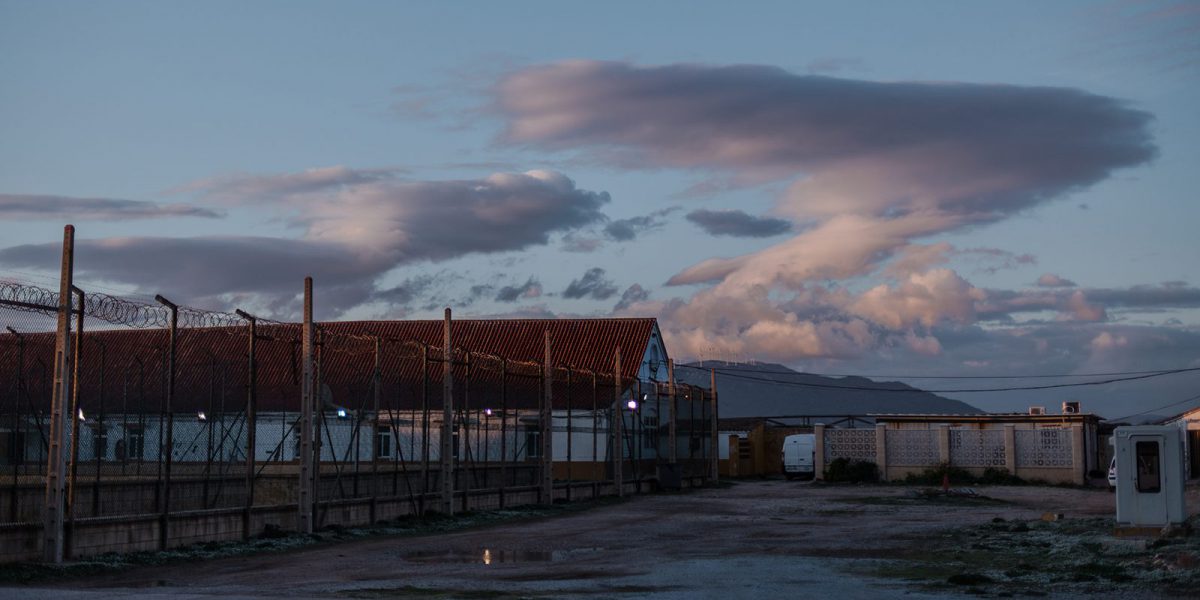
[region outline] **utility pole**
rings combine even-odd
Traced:
[[[44,521],[44,558],[46,562],[62,563],[64,558],[64,508],[66,460],[64,444],[73,440],[68,440],[67,420],[64,411],[71,388],[71,375],[68,365],[71,348],[70,330],[71,302],[71,290],[73,283],[74,225],[65,225],[60,277],[59,305],[57,319],[56,350],[54,360],[54,379],[48,447]]]

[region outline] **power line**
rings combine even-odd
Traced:
[[[1154,412],[1160,410],[1195,401],[1200,399],[1200,394],[1198,394],[1189,398],[1169,404],[1129,415],[1115,419],[1106,419],[1111,422],[1116,421],[1121,421],[1136,416],[1138,416]]]
[[[751,372],[756,373],[790,375],[812,375],[824,377],[852,377],[875,378],[919,379],[959,380],[982,379],[1046,379],[1096,377],[1107,377],[1173,373],[1180,371],[1176,369],[1159,369],[1155,370],[1065,374],[1005,375],[965,375],[957,376],[949,375],[937,376],[894,374],[877,374],[845,373],[839,374],[825,373],[801,372],[793,370],[709,367],[683,364],[677,364],[676,368],[687,368],[705,371],[714,370],[722,374]]]
[[[1164,371],[1157,371],[1134,376],[1112,378],[1098,381],[1053,384],[1033,386],[1021,386],[990,388],[938,389],[898,389],[863,386],[848,386],[790,381],[757,377],[727,372],[721,372],[726,377],[758,381],[774,384],[827,389],[857,390],[862,391],[904,393],[924,392],[933,393],[966,393],[1020,391],[1103,385],[1120,382],[1146,379],[1179,373],[1200,371],[1200,367]]]

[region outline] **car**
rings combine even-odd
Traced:
[[[1117,463],[1115,455],[1111,461],[1108,469],[1107,478],[1110,492],[1115,492],[1117,484]]]

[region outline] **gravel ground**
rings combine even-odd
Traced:
[[[890,485],[826,485],[767,480],[675,494],[656,494],[533,518],[519,518],[470,529],[430,534],[390,535],[231,558],[175,561],[35,585],[0,588],[0,597],[32,598],[373,598],[668,598],[821,597],[856,598],[1038,595],[1081,597],[1118,592],[1124,597],[1156,597],[1180,593],[1200,570],[1185,557],[1194,549],[1200,558],[1200,535],[1153,549],[1145,541],[1109,541],[1114,498],[1104,491],[1049,487],[977,487],[982,498],[925,497],[917,487]],[[1200,512],[1200,492],[1189,490],[1190,513]],[[1067,520],[1046,524],[1039,519],[1046,512],[1063,514]],[[1067,565],[1059,578],[1056,565]]]

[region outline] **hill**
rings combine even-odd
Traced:
[[[677,381],[709,387],[709,368],[716,369],[721,418],[817,415],[859,415],[889,413],[920,414],[975,414],[983,411],[964,402],[942,397],[899,382],[878,382],[862,377],[829,377],[802,373],[781,365],[766,363],[733,363],[718,360],[676,366]]]

